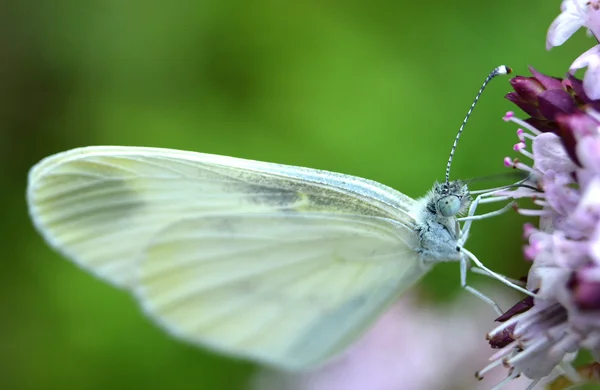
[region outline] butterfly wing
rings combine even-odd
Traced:
[[[415,201],[390,188],[369,180],[325,171],[168,149],[125,147],[88,147],[69,151],[43,159],[30,171],[27,195],[30,214],[36,227],[49,244],[79,265],[111,283],[135,292],[149,315],[178,337],[238,356],[246,357],[284,368],[297,369],[314,365],[339,351],[365,329],[387,305],[424,273],[416,251],[418,247],[413,212]]]
[[[32,168],[29,175],[27,197],[30,215],[37,229],[49,244],[71,260],[100,277],[120,287],[130,288],[132,281],[133,263],[155,233],[181,218],[204,215],[210,213],[232,213],[275,212],[288,210],[321,211],[390,217],[411,226],[414,222],[410,214],[414,201],[393,189],[369,180],[325,171],[168,149],[108,146],[94,146],[71,150],[48,157]]]
[[[169,226],[158,234],[140,260],[135,292],[147,313],[171,333],[186,341],[209,346],[218,351],[251,359],[288,370],[297,370],[311,367],[338,353],[361,334],[404,290],[416,282],[428,269],[419,259],[410,242],[412,235],[403,226],[384,218],[339,214],[291,212],[279,213],[235,215],[228,214],[186,219]]]

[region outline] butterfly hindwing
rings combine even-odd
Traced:
[[[407,245],[405,228],[388,219],[350,215],[302,213],[241,214],[227,214],[187,219],[169,226],[157,235],[140,260],[136,293],[148,314],[169,331],[184,340],[209,346],[227,353],[256,360],[280,368],[295,370],[313,366],[336,354],[362,333],[399,295],[426,272],[414,249]]]

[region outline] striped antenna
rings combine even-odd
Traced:
[[[470,116],[481,95],[490,81],[494,78],[499,75],[504,75],[512,73],[512,69],[504,65],[501,65],[494,69],[486,78],[469,109],[460,127],[456,137],[453,144],[447,164],[446,168],[445,177],[446,184],[450,183],[449,182],[449,178],[451,165],[459,139]]]

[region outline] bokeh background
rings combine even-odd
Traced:
[[[154,0],[38,1],[5,0],[0,3],[0,176],[2,257],[0,272],[0,387],[4,389],[242,389],[256,367],[174,341],[145,319],[129,296],[85,274],[45,246],[28,219],[24,198],[27,170],[44,156],[74,147],[96,144],[154,146],[176,148],[326,169],[371,178],[418,198],[443,176],[447,156],[459,125],[486,74],[502,62],[524,75],[529,64],[560,77],[571,61],[591,44],[582,31],[564,47],[545,52],[545,31],[559,11],[560,1],[534,0],[477,1],[318,1]],[[512,106],[502,98],[509,90],[508,77],[493,81],[475,112],[459,146],[452,173],[454,177],[469,178],[505,172],[502,157],[512,154],[515,127],[502,122],[501,117]],[[476,224],[468,246],[490,267],[512,276],[522,276],[526,269],[521,256],[521,218],[512,214]],[[421,284],[424,300],[443,305],[459,296],[457,264],[444,264],[436,268]]]

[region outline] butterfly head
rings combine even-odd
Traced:
[[[449,218],[466,212],[471,201],[471,197],[466,182],[459,180],[441,183],[436,183],[433,189],[433,195],[432,199],[435,203],[435,207],[437,214],[443,217]]]

